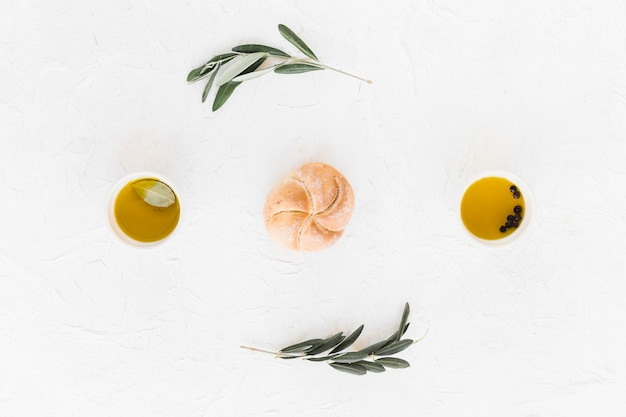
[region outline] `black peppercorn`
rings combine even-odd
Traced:
[[[513,211],[515,212],[513,213],[520,214],[522,211],[522,207],[518,205],[519,206],[515,206]]]
[[[515,193],[517,191],[517,187],[515,185],[511,185],[510,188],[511,193]]]
[[[499,230],[503,233],[506,232],[507,228],[506,226],[500,226]]]

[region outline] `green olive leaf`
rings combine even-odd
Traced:
[[[196,81],[200,79],[200,77],[201,73],[204,68],[204,65],[190,71],[187,77],[187,82],[191,83]]]
[[[209,76],[214,69],[219,65],[224,64],[229,61],[235,58],[239,54],[233,53],[224,54],[218,55],[214,57],[203,65],[199,67],[194,69],[188,74],[187,79],[187,83],[193,83],[203,79]]]
[[[412,345],[414,341],[410,339],[404,339],[399,341],[395,341],[384,347],[374,352],[374,355],[379,356],[388,356],[402,351]]]
[[[228,99],[232,94],[236,87],[237,87],[242,83],[236,82],[231,81],[219,87],[214,100],[212,107],[212,111],[214,112],[220,108]]]
[[[242,83],[240,82],[231,81],[227,83],[219,87],[219,88],[213,103],[212,110],[214,112],[220,108],[228,99],[232,94],[235,89]],[[254,71],[264,62],[266,58],[264,57],[259,59],[254,63],[244,70],[241,74],[246,74]]]
[[[326,351],[332,348],[343,341],[346,338],[343,336],[343,332],[340,332],[326,339],[322,342],[318,346],[306,351],[307,355],[313,356]]]
[[[360,335],[365,325],[361,325],[352,333],[338,345],[330,352],[332,354],[336,352],[339,352],[347,348],[353,344],[357,339]]]
[[[382,341],[373,344],[365,348],[361,349],[361,351],[367,353],[368,355],[373,353],[396,341],[397,336],[400,332],[396,331],[393,335],[386,339]],[[402,332],[401,335],[404,335],[408,328],[410,323],[406,323]]]
[[[240,74],[249,67],[257,62],[259,59],[267,57],[268,54],[265,52],[259,52],[246,55],[244,55],[237,59],[230,62],[225,68],[222,73],[215,82],[218,87],[222,86]]]
[[[409,327],[410,323],[406,323],[402,332],[397,331],[391,336],[387,339],[387,343],[390,343],[394,341],[398,338],[398,334],[402,335],[401,336],[405,334]]]
[[[291,345],[282,349],[280,349],[279,353],[287,353],[302,352],[311,348],[319,346],[320,343],[323,342],[323,339],[311,339]]]
[[[257,71],[253,71],[243,74],[241,74],[235,77],[232,81],[235,82],[241,82],[253,79],[261,76],[272,71],[276,71],[274,70],[282,64],[276,64],[276,65]]]
[[[332,359],[334,363],[352,363],[357,362],[366,358],[368,355],[362,352],[350,352],[338,356]]]
[[[362,361],[355,362],[356,365],[359,365],[363,367],[369,372],[380,373],[385,371],[385,368],[382,364],[374,362],[366,361],[362,360]]]
[[[316,56],[312,51],[301,38],[296,35],[292,30],[283,24],[279,24],[278,27],[280,33],[284,38],[295,46],[303,53],[310,58],[315,60],[319,60]]]
[[[146,203],[155,207],[164,208],[168,207],[175,203],[176,197],[174,193],[170,187],[161,181],[154,179],[144,179],[132,183],[132,187],[139,197],[145,201]]]
[[[278,49],[271,47],[263,45],[255,44],[247,44],[241,45],[232,48],[233,51],[241,53],[248,53],[265,52],[271,55],[284,57],[288,58],[291,56],[286,53]]]
[[[319,357],[310,357],[304,358],[307,360],[314,362],[319,362],[331,360],[338,356],[340,356],[341,355],[337,353],[335,354],[331,354],[327,356]]]
[[[360,365],[354,364],[341,363],[337,363],[329,362],[328,364],[335,369],[342,372],[348,373],[354,375],[365,375],[367,372],[366,368]]]
[[[214,70],[211,73],[211,75],[206,85],[202,95],[202,102],[204,103],[213,84],[215,78],[220,68],[221,64],[219,63],[218,63]]]
[[[377,363],[382,365],[387,368],[398,369],[406,368],[410,366],[409,362],[405,360],[398,358],[388,357],[384,357],[386,358],[380,358],[375,360],[374,363]]]
[[[397,332],[396,341],[399,341],[401,337],[404,332],[404,328],[407,322],[409,314],[410,314],[410,308],[408,302],[405,304],[398,331]]]
[[[305,63],[296,63],[294,64],[288,64],[277,66],[274,70],[275,73],[282,74],[296,74],[308,72],[312,71],[323,70],[324,68],[316,65]]]
[[[187,83],[194,83],[208,77],[215,68],[220,62],[209,62],[204,65],[194,69],[188,74],[187,79]]]
[[[384,340],[379,342],[378,342],[366,347],[366,348],[361,349],[360,352],[362,352],[368,355],[369,355],[382,348],[390,342],[388,340]]]
[[[240,54],[228,52],[230,53],[228,53],[220,54],[215,56],[208,61],[206,65],[211,64],[209,63],[219,62],[223,63],[232,59],[239,55]]]

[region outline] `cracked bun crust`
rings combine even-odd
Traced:
[[[298,251],[316,251],[332,246],[341,236],[351,217],[354,206],[354,194],[352,188],[343,175],[330,165],[318,162],[305,164],[284,176],[270,192],[267,197],[264,210],[265,227],[272,238],[286,248]]]

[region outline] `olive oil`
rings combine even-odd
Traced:
[[[513,182],[503,177],[492,176],[479,179],[470,185],[464,193],[461,203],[461,218],[468,231],[479,239],[490,240],[498,240],[514,234],[524,220],[526,206],[523,194]]]
[[[178,198],[175,198],[173,203],[167,207],[158,207],[150,204],[136,192],[136,184],[149,180],[163,182],[154,178],[136,178],[125,185],[118,193],[115,199],[113,211],[115,221],[121,231],[131,239],[139,242],[150,243],[159,241],[165,238],[173,232],[178,223],[180,215],[180,206]]]

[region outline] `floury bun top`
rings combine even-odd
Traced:
[[[354,208],[354,195],[351,185],[343,175],[330,165],[318,161],[305,164],[284,176],[267,196],[264,212],[266,229],[272,238],[287,249],[299,251],[315,251],[327,248],[335,244],[343,234],[345,228],[349,222]]]

